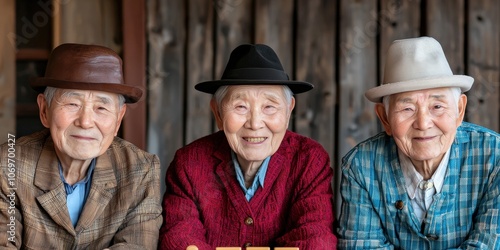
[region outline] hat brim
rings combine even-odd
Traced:
[[[384,84],[380,86],[372,88],[365,92],[365,97],[372,102],[378,103],[382,102],[382,97],[394,94],[405,92],[436,88],[449,87],[459,87],[463,93],[464,92],[468,91],[472,86],[474,80],[472,77],[464,75],[455,75],[451,76],[429,77],[430,78],[419,79],[408,81],[404,81]]]
[[[314,85],[308,82],[299,81],[279,80],[253,80],[231,79],[223,79],[221,80],[207,81],[199,83],[195,85],[195,89],[199,91],[211,94],[215,93],[219,87],[223,86],[234,85],[285,85],[289,87],[291,91],[295,94],[306,92],[314,88]]]
[[[39,77],[30,82],[31,87],[36,91],[42,94],[48,86],[56,88],[67,89],[90,90],[100,91],[119,94],[124,95],[126,103],[135,103],[141,99],[143,92],[140,88],[123,84],[113,83],[98,83],[82,82],[78,82],[59,80],[43,77]]]

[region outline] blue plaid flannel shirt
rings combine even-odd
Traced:
[[[477,125],[464,122],[457,130],[456,137],[451,147],[451,153],[442,191],[434,196],[434,202],[431,204],[422,225],[414,213],[405,187],[404,178],[397,155],[397,147],[392,137],[388,136],[383,132],[357,145],[343,158],[341,187],[342,205],[338,231],[339,235],[338,249],[406,249],[410,250],[433,249],[486,249],[491,250],[500,249],[500,137],[498,133]]]

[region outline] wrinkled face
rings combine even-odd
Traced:
[[[212,109],[216,118],[219,129],[223,129],[232,150],[236,153],[241,164],[245,164],[244,161],[253,162],[260,162],[277,151],[288,127],[290,116],[294,106],[294,100],[293,97],[289,105],[286,100],[283,88],[278,85],[240,85],[229,87],[226,96],[223,98],[220,109],[212,100]]]
[[[43,125],[50,129],[51,135],[55,145],[56,152],[61,161],[74,160],[86,160],[94,158],[101,155],[108,149],[119,129],[121,121],[126,109],[124,104],[120,109],[118,95],[105,92],[76,90],[58,89],[55,93],[49,107],[43,94],[39,95],[37,100],[40,108],[40,117]]]
[[[440,161],[454,140],[457,128],[462,122],[466,104],[466,96],[461,94],[458,100],[454,98],[450,88],[437,88],[434,89],[415,91],[391,95],[389,105],[388,113],[386,117],[384,108],[382,104],[377,104],[376,111],[385,128],[387,134],[392,135],[399,149],[410,158],[413,162],[430,161]]]

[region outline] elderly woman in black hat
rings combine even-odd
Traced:
[[[332,171],[328,154],[317,142],[288,130],[288,125],[295,103],[294,95],[314,88],[310,83],[289,80],[275,52],[266,45],[244,44],[233,50],[221,80],[200,83],[195,86],[196,90],[212,94],[211,106],[219,131],[198,140],[178,150],[167,171],[166,181],[167,187],[163,202],[164,222],[160,232],[160,249],[184,249],[191,244],[202,250],[211,250],[216,247],[281,246],[298,247],[302,250],[335,249],[337,240],[333,233],[334,215],[332,205]]]
[[[500,134],[472,123],[463,122],[468,97],[462,93],[472,88],[473,80],[471,76],[453,74],[439,42],[432,37],[420,37],[394,41],[389,48],[386,59],[383,85],[368,90],[365,94],[369,101],[375,102],[375,111],[385,131],[371,137],[354,147],[343,159],[341,189],[343,203],[339,224],[339,249],[500,249]]]
[[[10,248],[31,249],[156,249],[161,221],[161,213],[159,179],[159,162],[156,156],[141,150],[130,143],[116,137],[122,119],[126,111],[126,103],[138,102],[143,90],[124,84],[122,74],[122,61],[116,53],[108,48],[95,45],[63,44],[52,50],[44,77],[38,78],[31,86],[40,93],[37,98],[41,122],[47,129],[21,138],[1,146],[0,169],[0,217],[3,225],[9,225],[8,230],[0,230],[0,246]]]

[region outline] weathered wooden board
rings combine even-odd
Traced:
[[[256,0],[255,5],[255,43],[260,43],[269,45],[277,54],[285,70],[291,79],[293,77],[292,73],[294,72],[293,63],[293,57],[294,39],[293,34],[294,24],[293,20],[294,1],[286,0],[275,0],[271,1],[267,0]]]
[[[122,47],[121,27],[119,24],[121,14],[117,4],[113,1],[90,0],[82,1],[65,1],[56,1],[53,3],[59,6],[56,9],[61,13],[53,13],[60,18],[56,18],[60,23],[55,25],[59,29],[56,34],[60,36],[53,39],[61,43],[73,43],[96,44],[106,46],[121,54]],[[56,46],[59,44],[53,44]]]
[[[382,80],[387,49],[394,40],[408,38],[417,37],[422,35],[421,30],[421,0],[380,0],[380,9],[378,12],[378,21],[380,28],[379,62],[381,66],[379,67],[380,71],[380,78]]]
[[[214,1],[215,15],[215,59],[214,78],[219,80],[224,70],[230,54],[234,48],[243,43],[251,43],[253,40],[253,30],[252,1],[246,0],[223,0],[219,1]]]
[[[500,131],[500,27],[500,1],[494,0],[477,0],[468,2],[468,42],[466,55],[467,57],[467,74],[475,78],[473,88],[467,93],[468,97],[467,116],[466,120],[485,126],[496,131]]]
[[[186,135],[185,142],[186,144],[194,140],[211,133],[214,130],[211,111],[209,105],[211,95],[197,91],[193,88],[197,83],[214,79],[213,73],[214,51],[214,2],[202,0],[189,0],[188,5],[187,43],[186,74],[187,85],[186,94],[186,107],[187,111],[186,118]]]
[[[173,158],[176,150],[184,145],[183,137],[185,125],[184,121],[185,99],[185,61],[186,27],[185,23],[186,5],[184,0],[147,0],[148,14],[147,24],[149,47],[149,67],[148,71],[149,83],[148,150],[158,155],[162,166],[161,176],[165,176],[167,167]],[[161,185],[163,191],[165,186]]]
[[[15,60],[16,42],[14,38],[15,36],[15,0],[3,0],[0,10],[0,92],[0,143],[6,142],[8,138],[8,133],[15,135],[16,118],[15,109],[16,102],[15,81]]]
[[[425,25],[426,35],[433,37],[440,42],[452,70],[453,74],[464,74],[465,67],[464,66],[464,44],[465,40],[464,33],[464,24],[465,20],[464,13],[464,0],[441,0],[439,1],[427,1],[426,4],[427,4],[425,12]]]
[[[340,166],[341,159],[353,146],[377,132],[377,119],[373,109],[373,104],[364,97],[364,92],[368,89],[378,85],[377,76],[377,46],[376,39],[378,28],[376,3],[373,1],[348,1],[346,0],[341,2],[340,16],[339,45],[339,117],[337,125],[339,133],[338,142],[338,157],[335,162]],[[341,177],[339,172],[336,177],[338,186]],[[340,204],[337,204],[336,212],[340,212]]]

